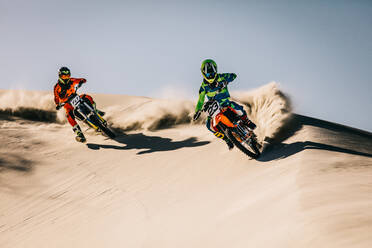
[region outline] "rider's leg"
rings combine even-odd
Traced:
[[[64,107],[66,111],[66,116],[68,120],[68,121],[73,128],[73,130],[77,136],[76,135],[75,139],[80,142],[84,142],[85,140],[85,138],[82,132],[80,127],[77,122],[76,123],[75,117],[73,113],[73,107],[68,103],[67,102],[64,106]]]
[[[84,136],[80,127],[77,123],[73,128],[73,130],[76,134],[76,135],[75,139],[79,142],[84,142],[86,141],[85,136]]]
[[[67,102],[64,106],[66,112],[66,116],[68,121],[73,128],[74,126],[78,124],[77,123],[75,119],[75,117],[73,113],[74,108],[68,103]]]
[[[248,127],[253,130],[257,127],[256,126],[252,121],[248,119],[247,114],[243,107],[235,102],[231,101],[230,100],[230,105],[237,113],[243,121],[244,122],[245,122]]]
[[[220,130],[215,129],[211,123],[211,118],[207,118],[206,125],[206,126],[216,137],[224,140],[228,146],[229,149],[231,150],[234,146],[232,142],[224,135],[225,134],[219,131]]]
[[[82,94],[81,97],[82,98],[86,100],[87,100],[88,104],[89,102],[93,108],[99,115],[103,116],[106,113],[102,111],[101,111],[96,108],[96,104],[91,96],[86,94]]]

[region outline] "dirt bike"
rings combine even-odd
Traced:
[[[80,85],[75,87],[75,93],[72,94],[65,103],[64,103],[60,104],[61,108],[66,103],[68,103],[74,108],[73,112],[76,118],[81,121],[85,123],[90,127],[99,132],[102,132],[108,136],[109,138],[113,139],[117,136],[109,129],[107,122],[94,108],[91,103],[87,101],[82,98],[76,93]]]
[[[222,107],[216,99],[212,98],[206,102],[203,107],[203,111],[207,113],[211,120],[213,127],[219,130],[238,148],[244,153],[252,158],[257,159],[260,155],[259,144],[256,136],[239,117],[234,109],[230,106],[226,107]]]

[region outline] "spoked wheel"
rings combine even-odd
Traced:
[[[228,137],[234,144],[237,148],[238,148],[244,153],[250,157],[254,159],[256,159],[260,156],[260,152],[257,146],[257,142],[253,139],[252,138],[250,144],[244,143],[243,142],[238,133],[233,129],[228,129],[227,132]]]
[[[98,120],[96,116],[92,116],[91,120],[92,120],[97,127],[110,138],[113,139],[117,136],[105,125],[100,121]]]

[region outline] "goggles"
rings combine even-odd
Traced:
[[[207,79],[211,79],[215,77],[216,73],[214,72],[210,73],[205,73],[205,75]]]
[[[60,77],[62,79],[66,79],[70,78],[70,74],[61,74]]]

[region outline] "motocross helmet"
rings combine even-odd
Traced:
[[[70,69],[66,67],[61,67],[59,70],[59,79],[60,79],[59,81],[63,83],[67,83],[69,81],[71,74]]]
[[[211,59],[207,59],[203,61],[201,67],[201,71],[204,78],[209,84],[212,84],[215,80],[217,76],[217,66],[216,62]]]

